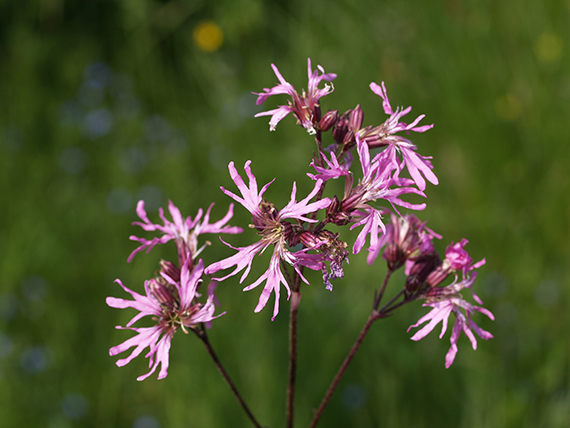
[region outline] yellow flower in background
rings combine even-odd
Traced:
[[[536,56],[540,61],[545,62],[549,62],[558,60],[562,56],[563,46],[563,42],[561,37],[554,33],[550,32],[545,32],[537,39],[534,45],[534,51]]]
[[[196,46],[203,51],[208,52],[213,52],[217,50],[222,46],[224,35],[222,29],[213,21],[206,20],[198,23],[193,30],[193,40]]]

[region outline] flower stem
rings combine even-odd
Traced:
[[[373,308],[378,311],[378,307],[382,299],[388,282],[393,271],[389,267],[388,269],[384,279],[381,289],[379,294],[375,296]]]
[[[289,364],[288,369],[289,375],[289,379],[287,391],[287,402],[286,406],[287,428],[292,428],[294,423],[294,402],[296,378],[297,358],[297,320],[298,308],[301,296],[300,290],[294,288],[292,292],[290,311],[289,336]]]
[[[411,302],[412,300],[404,298],[404,300],[403,300],[397,304],[393,305],[393,303],[397,300],[404,294],[405,290],[406,289],[403,289],[395,296],[385,305],[379,310],[379,312],[382,317],[387,316],[389,316],[391,312],[395,309],[404,305]]]
[[[380,292],[375,294],[372,312],[341,366],[328,389],[315,414],[311,423],[310,428],[314,428],[318,422],[324,410],[348,366],[358,350],[370,328],[373,322],[383,317],[381,312],[378,312],[378,307],[382,299],[393,270],[389,269],[387,271],[381,287]]]
[[[311,423],[310,428],[314,428],[318,422],[324,410],[349,364],[357,352],[373,322],[378,319],[378,315],[377,310],[373,309],[366,323],[352,347],[337,373],[327,391],[317,410]]]
[[[218,358],[211,345],[208,338],[206,330],[202,323],[200,330],[193,330],[205,346],[210,356],[214,362],[220,373],[231,390],[233,394],[240,404],[253,424],[257,428],[262,428],[261,426],[255,418],[246,404],[226,371]]]

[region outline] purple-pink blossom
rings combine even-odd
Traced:
[[[313,159],[310,164],[315,170],[317,174],[307,173],[310,178],[314,180],[321,180],[325,182],[331,179],[335,179],[342,176],[349,176],[350,174],[349,167],[350,169],[350,163],[346,163],[340,164],[334,152],[331,152],[331,160],[328,159],[325,154],[321,152],[321,156],[324,160],[327,166],[328,167],[322,167],[315,164],[315,160]]]
[[[286,94],[290,96],[292,100],[288,100],[288,104],[269,111],[261,112],[255,115],[255,117],[266,116],[271,116],[270,123],[270,130],[274,131],[278,123],[291,112],[295,115],[299,124],[305,128],[310,134],[316,133],[315,127],[320,119],[320,112],[319,99],[333,91],[333,84],[325,84],[323,89],[318,88],[319,83],[323,80],[330,82],[336,78],[336,74],[332,73],[325,74],[323,67],[318,65],[316,70],[312,70],[310,57],[308,60],[308,89],[306,93],[304,89],[300,95],[291,84],[285,80],[275,65],[271,65],[280,83],[271,88],[264,88],[264,93],[253,93],[259,96],[256,103],[260,105],[270,96],[280,94]]]
[[[137,377],[140,382],[155,372],[160,364],[158,379],[166,378],[169,361],[169,351],[172,337],[179,328],[186,332],[197,324],[202,323],[208,323],[222,314],[214,316],[215,307],[213,289],[209,291],[206,303],[199,303],[195,300],[197,296],[197,288],[202,279],[204,268],[203,261],[199,260],[192,271],[189,270],[189,259],[181,269],[180,282],[174,280],[164,273],[159,277],[145,282],[145,291],[146,295],[142,295],[124,286],[119,279],[115,280],[126,292],[130,293],[134,300],[129,300],[112,297],[106,298],[106,303],[113,308],[132,308],[139,311],[125,327],[117,326],[118,329],[129,329],[135,331],[137,335],[110,349],[111,356],[125,352],[131,348],[135,348],[128,357],[118,360],[116,364],[121,367],[127,364],[133,359],[142,353],[144,349],[149,348],[149,352],[145,356],[149,361],[150,370],[147,374]],[[133,323],[146,316],[151,316],[157,323],[151,327],[132,327]]]
[[[427,321],[428,323],[415,333],[411,339],[417,341],[423,338],[428,334],[441,322],[442,328],[439,338],[441,339],[446,331],[449,320],[449,316],[453,313],[456,317],[450,340],[451,346],[445,358],[445,367],[448,368],[452,365],[458,350],[457,343],[461,332],[463,331],[469,339],[475,351],[477,347],[477,341],[473,331],[480,337],[487,340],[493,337],[492,334],[482,329],[471,319],[474,312],[481,312],[494,321],[494,315],[485,308],[473,305],[462,299],[458,292],[463,288],[471,288],[475,275],[471,278],[467,278],[463,281],[467,284],[455,283],[448,287],[436,288],[430,290],[439,291],[436,297],[428,298],[422,306],[429,306],[433,308],[429,313],[424,316],[415,324],[409,327],[408,331],[413,328],[418,327]]]
[[[224,217],[215,223],[209,224],[211,210],[214,204],[210,205],[202,219],[203,211],[201,207],[193,220],[190,216],[184,219],[179,210],[170,200],[168,207],[173,221],[166,219],[163,208],[159,208],[159,215],[163,222],[163,225],[152,223],[148,218],[145,208],[145,204],[144,200],[140,200],[137,205],[136,212],[143,222],[133,222],[133,225],[137,225],[146,231],[157,231],[164,234],[159,237],[155,237],[149,240],[135,236],[129,238],[142,244],[134,250],[128,258],[128,262],[132,261],[135,255],[139,252],[146,249],[147,254],[156,244],[163,244],[174,239],[178,249],[179,263],[182,265],[189,253],[193,259],[202,251],[198,247],[198,236],[202,234],[209,233],[217,234],[222,233],[234,234],[243,232],[243,228],[225,225],[233,217],[233,204],[230,204],[228,211]]]
[[[463,238],[460,242],[453,244],[453,242],[446,248],[444,264],[449,266],[449,268],[455,271],[462,271],[464,278],[468,272],[485,264],[485,258],[476,263],[473,264],[473,260],[464,248],[468,241],[467,239]]]
[[[400,119],[412,110],[411,106],[401,111],[398,107],[394,112],[389,101],[384,83],[380,86],[373,82],[370,85],[371,90],[382,98],[385,113],[390,116],[382,125],[373,128],[367,127],[360,130],[357,134],[371,148],[387,146],[383,156],[393,162],[397,162],[399,152],[401,154],[404,162],[412,178],[420,190],[425,190],[426,184],[424,178],[437,186],[438,180],[434,173],[431,171],[433,167],[430,161],[431,157],[422,156],[416,153],[416,146],[408,139],[396,134],[403,131],[424,132],[433,127],[433,125],[416,126],[426,115],[419,115],[412,123],[407,124]]]
[[[413,260],[422,255],[434,253],[433,238],[441,239],[441,236],[425,226],[428,221],[422,222],[413,214],[407,214],[400,216],[390,212],[391,221],[386,226],[386,233],[380,238],[375,246],[371,248],[367,260],[371,265],[382,249],[387,246],[384,257],[394,268],[406,262],[406,275],[409,274],[409,263],[413,264]]]
[[[395,209],[395,205],[416,210],[423,210],[426,204],[413,204],[399,199],[402,195],[412,193],[425,197],[424,193],[413,186],[414,180],[399,177],[400,167],[398,163],[384,157],[379,154],[372,160],[370,159],[369,146],[356,135],[357,149],[363,172],[363,177],[358,184],[342,202],[341,206],[342,210],[348,212],[355,211],[356,222],[351,226],[351,230],[359,226],[364,226],[356,240],[352,251],[356,255],[364,246],[367,235],[370,235],[370,246],[369,250],[373,250],[378,244],[380,229],[383,235],[386,230],[381,217],[385,212],[385,208],[374,208],[369,203],[382,199],[388,201]]]
[[[259,192],[256,179],[251,170],[249,160],[244,167],[250,185],[246,185],[231,161],[229,165],[230,175],[240,192],[241,197],[221,187],[223,192],[244,206],[253,216],[253,226],[261,237],[259,241],[247,247],[236,247],[226,244],[238,252],[232,256],[209,265],[206,269],[206,275],[235,266],[234,271],[223,277],[214,279],[221,281],[244,270],[239,283],[244,281],[250,271],[254,256],[260,254],[270,246],[274,246],[268,270],[249,286],[245,287],[244,291],[250,290],[262,283],[266,283],[254,312],[258,312],[265,307],[271,293],[275,292],[275,303],[272,320],[278,313],[279,305],[280,287],[282,283],[290,296],[290,288],[281,271],[280,264],[281,259],[292,266],[307,284],[306,279],[301,275],[300,266],[305,266],[314,269],[322,269],[322,264],[317,254],[307,254],[308,248],[292,253],[287,247],[288,228],[285,219],[291,219],[312,223],[317,221],[306,217],[306,215],[327,207],[330,203],[330,199],[325,198],[315,202],[309,202],[318,192],[322,185],[322,181],[318,180],[309,195],[301,201],[296,202],[296,186],[294,182],[290,202],[282,209],[278,210],[271,204],[265,201],[262,196],[272,182],[267,183]]]

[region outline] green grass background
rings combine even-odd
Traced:
[[[230,202],[218,187],[234,188],[226,169],[230,159],[240,166],[250,158],[260,184],[278,178],[265,195],[279,205],[286,202],[294,179],[304,195],[312,185],[305,175],[314,148],[312,139],[288,117],[270,134],[266,118],[252,118],[259,109],[252,93],[277,82],[269,64],[273,62],[298,89],[306,86],[306,57],[338,74],[334,93],[322,99],[323,109],[346,110],[361,102],[367,124],[379,124],[385,119],[379,98],[368,89],[368,83],[385,81],[393,106],[413,106],[412,115],[424,113],[433,130],[412,136],[422,155],[431,155],[440,186],[427,185],[428,207],[419,216],[444,237],[437,250],[466,236],[473,260],[488,259],[477,279],[478,293],[496,317],[495,323],[478,316],[477,321],[496,338],[480,342],[476,352],[462,336],[454,366],[443,368],[450,335],[439,341],[437,331],[416,344],[405,329],[427,311],[418,304],[402,309],[391,318],[375,324],[321,420],[321,427],[566,427],[570,418],[570,318],[569,314],[570,128],[570,1],[466,0],[434,1],[103,0],[97,1],[34,0],[0,2],[0,385],[0,424],[4,427],[131,427],[135,428],[240,427],[249,423],[196,339],[179,333],[173,340],[168,378],[136,382],[148,362],[142,356],[120,369],[107,350],[131,335],[113,328],[128,321],[135,312],[106,307],[105,296],[127,297],[113,281],[118,276],[131,288],[141,291],[144,279],[151,276],[160,257],[173,257],[172,247],[157,248],[128,265],[125,260],[135,246],[127,237],[141,232],[134,226],[136,200],[146,198],[150,219],[157,220],[157,209],[170,199],[188,216],[216,201],[213,216],[220,219]],[[368,268],[362,254],[352,257],[344,280],[336,280],[332,294],[322,288],[318,275],[309,276],[313,285],[302,289],[296,426],[307,426],[333,374],[367,318],[373,291],[378,287],[385,269],[381,262]],[[287,350],[287,304],[274,322],[270,321],[271,308],[254,315],[259,291],[242,293],[236,277],[220,285],[218,296],[226,313],[210,332],[212,342],[262,425],[284,427]],[[222,48],[208,53],[197,48],[191,36],[198,22],[212,19],[225,33]],[[232,252],[215,240],[206,257],[225,257]],[[249,245],[255,237],[250,231],[227,239],[235,245]],[[245,225],[250,219],[240,206],[231,224]],[[256,260],[250,279],[262,272],[266,257]],[[285,98],[267,100],[264,110],[283,102]]]

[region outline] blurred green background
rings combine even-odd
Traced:
[[[418,304],[401,309],[391,318],[375,324],[321,419],[321,427],[567,427],[570,419],[569,204],[570,1],[509,0],[391,1],[352,0],[98,1],[33,0],[0,2],[0,290],[0,426],[5,427],[110,427],[161,428],[250,426],[197,339],[179,333],[173,340],[168,378],[135,381],[148,367],[142,356],[120,369],[107,350],[132,335],[113,328],[130,320],[135,311],[110,309],[105,303],[106,296],[128,297],[112,280],[118,277],[138,292],[161,258],[174,257],[174,248],[167,246],[137,256],[129,266],[125,260],[136,245],[127,238],[142,231],[134,226],[136,200],[145,199],[151,220],[158,220],[157,209],[171,200],[188,216],[215,201],[214,220],[223,216],[230,201],[218,187],[234,188],[226,168],[231,159],[240,167],[249,159],[261,185],[278,177],[265,196],[280,205],[286,202],[294,179],[302,196],[312,185],[305,175],[314,148],[312,140],[289,116],[270,134],[266,118],[253,119],[255,113],[285,102],[284,96],[257,107],[252,93],[277,82],[269,64],[273,62],[297,89],[306,87],[306,57],[338,74],[334,93],[321,100],[323,108],[345,110],[362,103],[365,126],[385,121],[380,99],[369,90],[368,83],[385,81],[393,106],[413,106],[412,114],[426,114],[423,124],[436,123],[432,131],[411,136],[423,155],[431,155],[440,186],[427,185],[428,208],[418,215],[444,237],[437,250],[466,236],[473,259],[488,258],[477,279],[477,292],[497,318],[494,323],[480,315],[475,321],[496,336],[473,351],[463,336],[454,366],[443,368],[450,335],[438,340],[439,329],[417,344],[405,330],[427,311]],[[372,295],[386,271],[381,261],[368,268],[364,253],[351,258],[344,280],[336,280],[332,294],[323,289],[318,275],[309,274],[312,285],[304,288],[300,314],[297,426],[307,426],[331,378],[368,316]],[[220,285],[218,296],[226,313],[209,333],[214,346],[262,425],[284,427],[287,344],[287,304],[273,323],[270,309],[253,314],[260,290],[242,293],[236,277]],[[203,257],[212,260],[232,253],[216,239]],[[248,229],[244,234],[227,238],[234,245],[250,245],[256,236]],[[231,224],[246,225],[250,219],[240,206]],[[250,279],[263,272],[266,258],[256,260]],[[398,290],[400,277],[393,278],[392,290]]]

